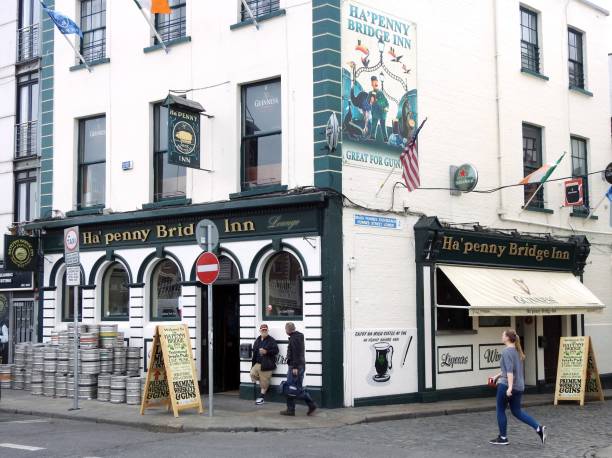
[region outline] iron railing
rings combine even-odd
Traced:
[[[521,65],[522,69],[531,71],[536,73],[540,73],[540,64],[539,47],[536,45],[525,41],[521,41]]]
[[[246,0],[246,3],[249,7],[256,18],[269,14],[279,10],[280,4],[280,0]],[[244,21],[250,19],[250,16],[243,5],[241,11],[241,20]]]
[[[35,155],[37,154],[38,125],[37,121],[31,121],[15,125],[15,158],[17,159]]]
[[[37,58],[40,56],[39,51],[39,28],[37,23],[29,26],[19,29],[17,33],[17,63],[29,61]]]

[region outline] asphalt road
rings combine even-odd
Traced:
[[[79,457],[242,457],[246,458],[267,457],[445,457],[503,456],[514,457],[612,457],[612,403],[592,403],[583,408],[569,405],[536,407],[529,409],[530,414],[549,426],[549,442],[543,447],[533,431],[513,419],[509,420],[509,447],[490,446],[487,441],[497,435],[494,412],[489,412],[435,417],[293,432],[237,433],[157,433],[111,425],[18,415],[0,414],[0,458]]]

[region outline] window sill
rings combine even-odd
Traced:
[[[293,315],[295,316],[282,316],[264,317],[263,320],[266,321],[303,321],[303,316],[299,316]]]
[[[286,9],[280,9],[274,12],[256,17],[257,22],[258,24],[264,21],[277,17],[286,15]],[[232,25],[230,25],[230,30],[234,30],[242,28],[253,24],[253,20],[250,18]]]
[[[523,205],[522,209],[528,211],[536,212],[539,213],[554,214],[554,210],[545,208],[543,208],[532,206],[524,207]]]
[[[166,48],[172,47],[180,44],[185,43],[191,42],[191,36],[185,36],[178,38],[174,39],[164,42]],[[163,49],[163,44],[159,43],[142,49],[144,53],[150,53],[158,50]]]
[[[66,217],[70,217],[88,215],[92,215],[101,214],[103,213],[104,205],[100,205],[98,206],[94,206],[66,212]]]
[[[101,318],[101,321],[104,322],[129,322],[129,317],[127,318]]]
[[[156,319],[152,318],[148,321],[153,322],[178,322],[182,321],[182,318],[177,318],[173,319],[169,318],[163,319]]]
[[[581,218],[586,219],[587,217],[587,213],[575,212],[571,212],[570,215],[570,217]],[[587,219],[593,220],[597,220],[599,219],[598,216],[594,215],[592,215]]]
[[[478,331],[473,329],[471,330],[436,330],[436,336],[442,336],[461,335],[474,335],[478,333]]]
[[[99,65],[110,63],[110,58],[103,58],[105,59],[100,59],[92,62],[88,62],[89,67],[93,67]],[[81,63],[82,64],[75,65],[69,68],[70,71],[77,71],[82,69],[86,69],[86,68],[85,64]]]
[[[593,93],[583,88],[582,88],[575,86],[570,85],[569,88],[569,90],[582,94],[587,96],[592,97],[594,96]]]
[[[244,191],[230,194],[229,197],[231,199],[235,199],[243,197],[248,197],[261,195],[278,192],[283,192],[288,189],[287,185],[270,185],[268,186],[261,186],[257,187]]]
[[[549,81],[549,77],[546,76],[542,74],[528,69],[522,68],[521,69],[521,73],[522,73],[547,81]]]
[[[162,200],[155,202],[150,203],[142,204],[142,209],[145,210],[155,209],[168,207],[173,206],[190,205],[192,201],[187,198],[179,198],[173,199]]]

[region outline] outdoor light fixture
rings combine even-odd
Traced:
[[[381,38],[379,38],[378,43],[379,52],[382,54],[384,51],[385,47],[385,43],[383,39]]]
[[[379,81],[380,79],[381,84],[384,84],[385,78],[385,76],[383,72],[380,72],[379,77]]]

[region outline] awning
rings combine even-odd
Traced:
[[[570,272],[552,272],[457,266],[438,265],[470,305],[468,308],[470,316],[506,316],[529,315],[570,315],[603,311],[604,304]]]

